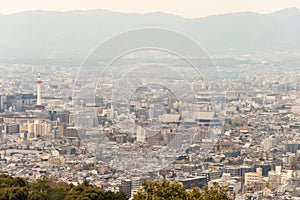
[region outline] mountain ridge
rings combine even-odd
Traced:
[[[136,13],[123,13],[111,11],[103,9],[64,11],[66,12],[41,10],[27,11],[5,15],[0,15],[0,30],[2,34],[0,38],[0,61],[4,61],[8,59],[15,60],[55,59],[59,60],[70,59],[82,59],[93,49],[99,44],[112,36],[122,32],[145,27],[153,27],[164,28],[177,31],[186,35],[198,42],[211,53],[225,53],[233,50],[239,53],[246,53],[260,51],[291,51],[300,50],[300,40],[298,36],[300,33],[300,10],[296,8],[288,8],[268,14],[263,14],[251,12],[243,12],[223,14],[200,18],[186,18],[179,16],[162,12],[155,12],[142,14]]]

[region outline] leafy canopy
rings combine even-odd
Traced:
[[[156,181],[149,182],[143,181],[142,186],[136,194],[134,195],[133,200],[233,200],[233,197],[226,192],[228,191],[227,187],[222,187],[215,183],[211,188],[205,187],[202,191],[198,188],[194,188],[191,190],[186,190],[183,185],[177,182],[171,182],[167,180],[163,180],[162,182]]]

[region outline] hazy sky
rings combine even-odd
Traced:
[[[47,10],[54,10],[58,11],[96,9],[106,9],[114,11],[127,12],[134,12],[141,13],[161,11],[187,17],[202,17],[216,14],[237,12],[244,11],[252,11],[262,13],[268,13],[285,8],[292,7],[300,8],[300,0],[0,0],[0,13],[4,14],[13,13],[26,10],[34,10],[38,9]]]

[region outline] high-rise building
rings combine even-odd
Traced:
[[[34,138],[43,136],[48,135],[50,134],[51,126],[52,125],[48,122],[46,121],[42,121],[36,120],[32,123],[29,123],[28,121],[28,133],[32,135],[33,138],[34,136]]]

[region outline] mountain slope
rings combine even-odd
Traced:
[[[201,44],[211,53],[218,52],[225,52],[233,49],[238,52],[268,51],[285,50],[300,50],[300,9],[292,8],[279,11],[269,14],[261,14],[246,12],[220,15],[196,19],[188,19],[173,15],[162,13],[135,14],[119,13],[103,10],[74,11],[64,12],[42,11],[29,11],[7,15],[0,15],[0,30],[1,34],[0,41],[0,60],[14,59],[21,60],[66,60],[70,59],[81,60],[95,47],[100,43],[118,33],[142,27],[159,27],[171,29],[181,32],[191,37]]]

